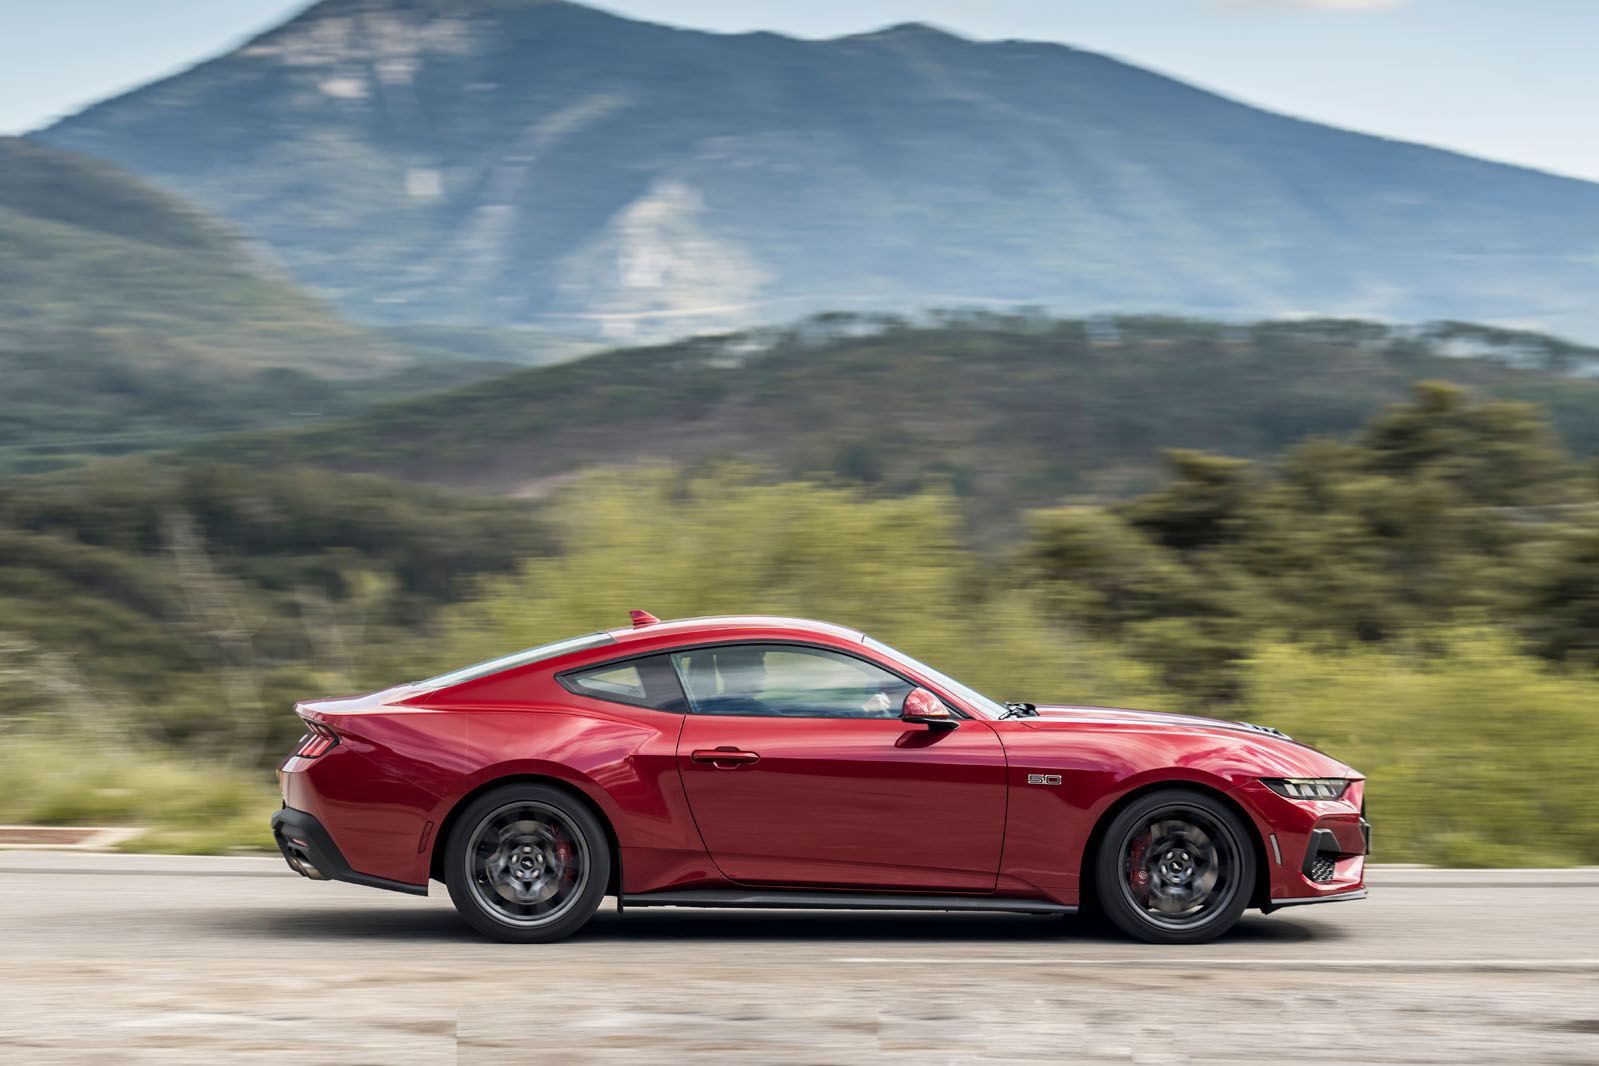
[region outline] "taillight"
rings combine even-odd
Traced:
[[[316,758],[338,744],[340,738],[331,729],[320,723],[305,718],[305,723],[309,731],[300,740],[295,756],[308,759]]]

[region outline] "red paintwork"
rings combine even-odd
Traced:
[[[679,751],[734,746],[760,754],[759,762],[727,767],[680,757],[677,764],[701,837],[723,876],[742,884],[822,886],[984,892],[994,889],[1003,844],[1006,813],[1006,754],[990,723],[973,720],[954,730],[938,731],[896,720],[729,717],[690,715],[684,719]]]
[[[1204,718],[1092,708],[1039,708],[1040,717],[990,721],[908,665],[865,646],[860,632],[822,623],[776,618],[718,618],[644,623],[611,632],[612,643],[431,691],[408,685],[358,698],[302,702],[299,714],[334,729],[341,741],[316,759],[291,757],[280,770],[284,802],[319,818],[355,872],[425,886],[451,817],[473,791],[507,777],[537,775],[582,792],[603,815],[617,844],[622,892],[741,885],[998,894],[1077,904],[1086,847],[1095,826],[1129,792],[1160,783],[1192,783],[1227,796],[1255,827],[1272,900],[1311,899],[1363,887],[1360,775],[1326,755],[1283,738]],[[646,652],[717,641],[796,641],[846,652],[884,664],[968,716],[954,729],[883,719],[729,717],[670,713],[573,694],[554,680],[557,672]],[[1332,829],[1345,853],[1332,883],[1317,886],[1302,876],[1299,866],[1314,828]],[[1288,800],[1259,783],[1260,777],[1356,777],[1338,801]],[[1029,773],[1061,775],[1060,785],[1027,784]],[[1276,863],[1268,835],[1275,834],[1283,862]]]

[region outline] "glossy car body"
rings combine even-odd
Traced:
[[[1170,714],[1094,708],[1042,707],[1001,719],[993,705],[933,670],[844,627],[790,618],[736,617],[659,622],[642,615],[640,625],[598,634],[550,657],[347,698],[297,704],[313,733],[279,771],[284,808],[273,820],[286,857],[301,872],[416,893],[444,875],[443,852],[460,814],[477,795],[506,782],[543,782],[567,790],[599,816],[612,856],[606,890],[628,904],[888,905],[1070,911],[1092,895],[1096,837],[1137,796],[1175,787],[1202,793],[1240,818],[1254,859],[1247,904],[1263,908],[1361,897],[1367,840],[1361,775],[1331,757],[1260,727]],[[849,657],[935,695],[954,712],[952,722],[929,725],[894,717],[771,716],[695,712],[693,656],[738,645]],[[665,710],[590,693],[570,679],[677,652],[679,701]],[[1348,783],[1336,799],[1290,799],[1265,783],[1274,779],[1341,779]]]

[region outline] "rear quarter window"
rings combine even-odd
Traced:
[[[632,702],[641,702],[647,699],[646,691],[641,673],[636,663],[626,663],[618,666],[601,668],[571,675],[571,687],[587,694],[603,698],[623,699]]]
[[[577,694],[607,701],[681,714],[687,712],[687,702],[669,657],[664,654],[616,662],[606,663],[558,674],[556,679],[568,690]]]

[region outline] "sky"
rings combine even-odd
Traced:
[[[828,37],[917,20],[980,39],[1023,38],[1054,41],[1109,54],[1255,105],[1317,121],[1599,181],[1599,65],[1592,56],[1599,39],[1599,0],[647,0],[604,0],[594,6],[652,21],[725,32],[767,29],[804,37]],[[227,50],[306,6],[299,0],[0,0],[0,133],[24,133],[93,102]]]

